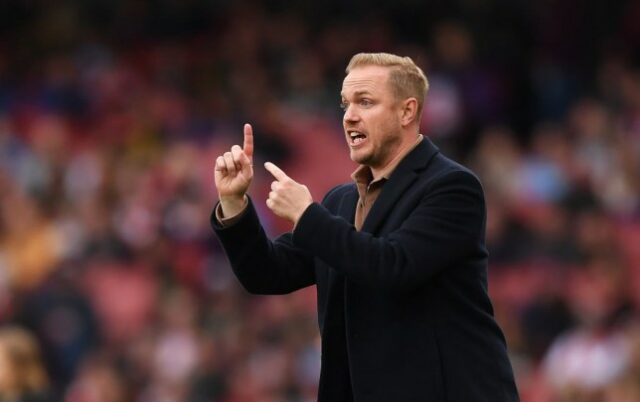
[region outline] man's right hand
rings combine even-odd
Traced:
[[[225,217],[231,217],[236,215],[242,211],[246,204],[245,196],[253,177],[253,134],[251,124],[244,124],[244,140],[243,147],[236,145],[232,146],[231,150],[216,158],[215,175],[215,184],[217,188],[222,212]]]

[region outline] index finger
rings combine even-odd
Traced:
[[[253,138],[253,132],[251,124],[244,124],[244,137],[243,150],[245,154],[252,163],[253,160],[253,151],[254,147]]]
[[[283,180],[288,178],[288,176],[278,167],[274,164],[270,162],[266,162],[264,165],[267,170],[279,181]]]

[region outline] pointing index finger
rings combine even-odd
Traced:
[[[253,153],[254,147],[252,126],[249,124],[244,124],[244,137],[243,150],[245,154],[252,163],[253,160]]]
[[[274,164],[270,162],[266,162],[264,165],[266,169],[267,170],[279,181],[281,181],[288,178],[288,176],[278,167]]]

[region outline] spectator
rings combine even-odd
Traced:
[[[39,346],[34,336],[23,328],[12,326],[0,327],[0,399],[4,402],[41,402],[52,401],[49,386],[48,378],[40,356]]]

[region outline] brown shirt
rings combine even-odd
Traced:
[[[380,173],[378,178],[374,177],[370,167],[362,165],[352,173],[351,177],[355,181],[359,195],[354,224],[357,231],[361,230],[363,224],[374,203],[380,194],[383,186],[397,166],[407,154],[413,150],[422,140],[423,136],[419,134],[415,144],[404,152],[400,154]]]

